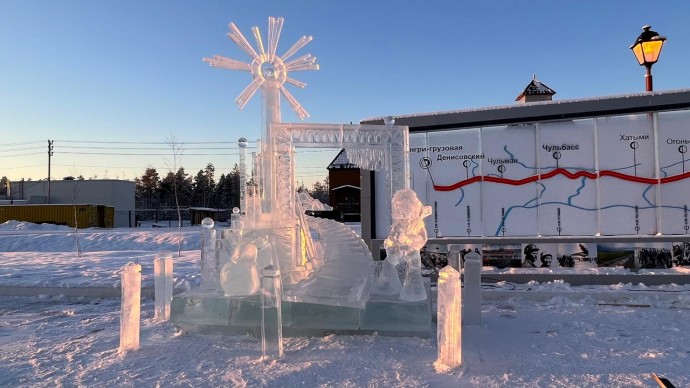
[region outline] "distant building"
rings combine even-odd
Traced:
[[[22,181],[10,182],[10,191],[6,200],[0,201],[0,204],[83,204],[113,206],[114,210],[114,227],[130,227],[130,216],[134,219],[135,199],[135,185],[134,181],[118,180],[70,180],[50,181],[50,194],[47,181]]]
[[[341,215],[342,221],[360,221],[360,205],[360,169],[348,159],[346,150],[344,148],[334,159],[327,168],[329,172],[329,201],[335,212]]]
[[[526,87],[517,97],[515,100],[520,103],[527,103],[545,101],[551,101],[553,96],[557,93],[555,91],[536,79],[534,75],[532,80]]]

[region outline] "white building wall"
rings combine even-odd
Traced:
[[[131,181],[119,180],[63,180],[50,182],[50,204],[70,204],[74,203],[100,205],[113,206],[115,211],[114,220],[114,227],[129,227],[129,211],[135,209],[135,183]],[[29,200],[36,203],[47,203],[48,181],[19,181],[11,183],[11,200]]]

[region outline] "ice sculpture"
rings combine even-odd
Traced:
[[[173,294],[173,260],[172,253],[168,252],[162,252],[155,255],[154,260],[154,288],[155,298],[154,319],[158,321],[168,320],[170,317],[170,306]]]
[[[482,263],[481,256],[475,252],[471,252],[465,255],[464,274],[464,288],[465,296],[464,300],[463,323],[466,325],[481,325],[481,273]]]
[[[436,370],[440,372],[457,367],[461,365],[461,341],[462,335],[461,320],[461,314],[462,298],[459,272],[449,265],[439,271],[438,286],[437,319],[437,338],[438,356],[437,360],[434,364]]]
[[[262,359],[267,360],[280,358],[283,354],[282,333],[282,309],[281,305],[282,297],[282,284],[280,271],[271,264],[261,270],[261,314],[262,354]]]
[[[406,267],[405,277],[400,294],[400,299],[406,301],[418,301],[426,299],[426,294],[421,275],[421,261],[420,250],[425,244],[427,240],[427,234],[424,219],[431,214],[431,206],[423,206],[412,189],[404,189],[396,192],[392,199],[392,216],[393,220],[390,232],[384,243],[387,255],[386,261],[393,266],[404,263]]]
[[[356,329],[369,300],[374,274],[371,252],[362,239],[345,225],[336,221],[305,216],[303,204],[297,196],[294,162],[296,148],[344,148],[360,167],[380,171],[386,187],[376,193],[391,199],[394,192],[409,187],[409,168],[407,154],[409,147],[408,127],[389,125],[298,124],[282,123],[280,111],[280,95],[287,100],[300,119],[307,117],[307,113],[285,87],[285,82],[301,87],[306,85],[289,77],[291,72],[318,69],[315,58],[308,54],[294,59],[293,55],[311,41],[312,37],[303,37],[281,56],[275,55],[284,19],[270,17],[266,46],[257,26],[252,29],[255,45],[250,44],[234,24],[230,24],[229,36],[249,57],[249,63],[219,56],[203,59],[212,66],[248,72],[253,80],[235,101],[241,109],[258,90],[262,96],[262,138],[256,142],[256,152],[252,152],[252,171],[241,204],[241,213],[232,218],[233,228],[214,228],[210,223],[202,225],[202,287],[175,297],[173,303],[173,321],[189,325],[232,325],[236,322],[247,322],[242,314],[253,309],[228,309],[229,305],[252,306],[261,287],[260,270],[269,265],[280,271],[283,286],[282,301],[290,305],[292,327],[321,320],[322,324],[344,329]],[[298,321],[293,313],[307,308],[315,316]],[[240,139],[240,158],[246,153],[244,139]],[[390,221],[390,213],[380,216],[382,226]],[[383,205],[380,210],[385,213],[391,210]],[[241,314],[235,321],[232,314]],[[307,207],[319,206],[310,202]],[[396,306],[407,305],[396,301]]]
[[[122,267],[121,280],[121,291],[122,289],[121,302],[120,335],[120,350],[134,350],[139,348],[140,320],[141,275],[141,265],[130,262]]]

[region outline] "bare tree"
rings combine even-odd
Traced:
[[[182,223],[181,210],[179,202],[177,175],[177,168],[179,160],[183,152],[182,145],[175,136],[171,133],[169,138],[166,140],[171,150],[172,156],[172,166],[169,166],[173,173],[173,190],[178,218],[178,258],[181,257],[182,227]]]

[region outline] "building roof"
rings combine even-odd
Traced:
[[[327,168],[328,170],[335,169],[358,168],[358,167],[349,160],[346,150],[342,149],[338,154],[328,166]]]
[[[353,185],[342,185],[331,189],[331,191],[333,191],[348,188],[354,189],[361,190],[361,188]]]
[[[557,93],[555,91],[536,79],[536,76],[533,75],[533,79],[520,94],[514,101],[520,101],[524,96],[537,95],[543,95],[552,96]]]
[[[686,109],[690,108],[690,89],[681,89],[677,90],[648,92],[623,95],[595,97],[576,99],[536,102],[528,104],[517,104],[461,110],[414,114],[394,116],[396,125],[409,126],[410,132],[462,128],[469,128],[481,126],[500,125],[541,121],[577,119],[608,115],[616,115],[668,110]],[[361,124],[376,124],[383,125],[385,117],[362,119]]]

